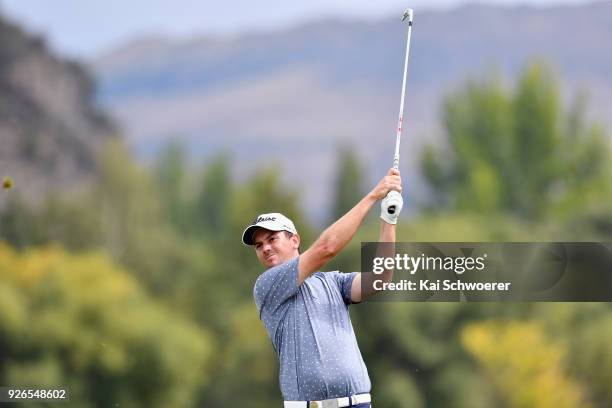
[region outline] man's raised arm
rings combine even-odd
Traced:
[[[363,221],[368,212],[377,201],[385,198],[388,192],[392,190],[401,192],[401,183],[400,172],[395,169],[391,169],[388,173],[365,197],[343,216],[325,230],[309,249],[300,255],[298,266],[298,284],[300,284],[312,274],[317,271],[322,267],[341,251],[350,241]]]

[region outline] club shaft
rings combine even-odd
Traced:
[[[410,44],[412,24],[412,18],[408,23],[408,32],[407,37],[405,58],[404,67],[402,87],[399,116],[397,129],[395,150],[394,155],[393,166],[396,170],[399,168],[400,150],[400,145],[401,137],[403,126],[403,119],[404,105],[407,74],[409,55]]]

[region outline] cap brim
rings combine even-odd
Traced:
[[[283,228],[266,227],[259,225],[251,225],[244,230],[242,237],[242,241],[245,245],[249,245],[250,246],[254,245],[253,237],[254,233],[257,229],[264,229],[270,231],[284,231],[287,229]]]
[[[262,228],[256,225],[251,225],[245,229],[242,235],[242,240],[243,244],[248,245],[253,245],[253,235],[256,229],[260,228]]]

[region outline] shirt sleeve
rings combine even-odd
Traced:
[[[345,304],[348,305],[352,303],[351,298],[351,294],[352,282],[359,272],[344,273],[340,272],[327,272],[332,273],[337,284]]]
[[[299,288],[298,283],[298,257],[282,264],[278,265],[267,270],[258,277],[254,287],[254,298],[260,317],[265,310],[273,311],[297,293]]]

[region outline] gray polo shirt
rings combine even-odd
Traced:
[[[316,272],[298,286],[298,257],[267,270],[258,277],[254,287],[254,297],[258,311],[270,337],[280,363],[279,381],[284,400],[321,400],[370,392],[371,383],[354,334],[348,311],[351,293],[351,284],[357,273]]]

